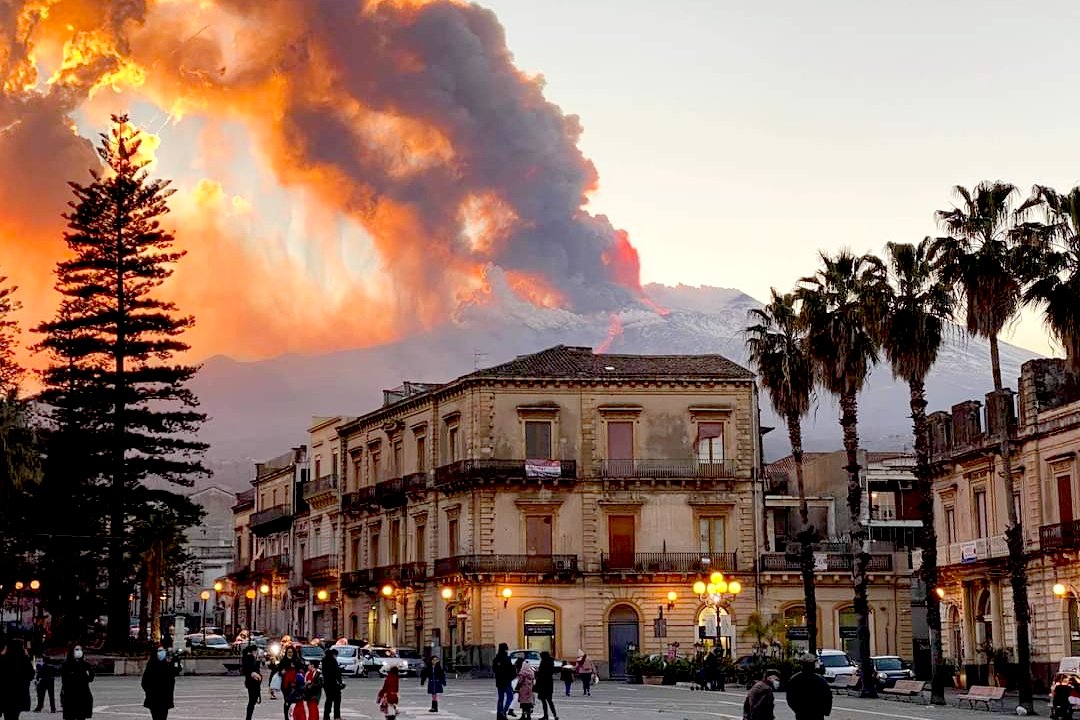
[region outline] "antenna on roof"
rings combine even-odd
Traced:
[[[480,369],[482,363],[487,359],[488,355],[487,353],[481,352],[478,350],[474,350],[474,370]]]

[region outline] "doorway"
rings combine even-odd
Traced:
[[[631,648],[636,649],[640,647],[640,625],[638,612],[631,605],[621,604],[611,609],[608,618],[608,629],[610,673],[612,677],[625,677],[627,662]]]
[[[635,548],[635,518],[631,515],[614,515],[608,517],[610,562],[612,568],[633,568]]]

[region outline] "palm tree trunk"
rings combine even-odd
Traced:
[[[143,561],[144,564],[142,576],[142,582],[140,583],[139,606],[139,627],[137,639],[140,644],[147,642],[148,638],[149,606],[149,594],[147,588],[147,577],[148,571],[145,555]]]
[[[858,458],[857,398],[854,392],[842,394],[840,400],[844,448],[847,456],[848,488],[848,506],[851,523],[851,537],[853,561],[852,570],[854,597],[854,609],[858,620],[859,662],[863,677],[861,697],[876,697],[876,675],[871,658],[869,622],[868,579],[869,547],[868,534],[862,511],[863,491],[860,478]]]
[[[795,466],[800,515],[802,528],[799,534],[800,550],[800,566],[803,582],[805,618],[809,653],[817,653],[817,613],[813,547],[815,536],[815,529],[809,524],[809,515],[805,489],[801,424],[801,420],[798,413],[789,413],[786,419],[793,459]]]
[[[938,585],[937,544],[934,515],[934,495],[929,442],[929,428],[926,416],[925,382],[921,380],[911,380],[909,385],[916,460],[915,469],[916,484],[919,490],[919,513],[924,525],[921,536],[922,562],[921,577],[924,585],[930,641],[932,671],[931,704],[946,705],[944,694],[946,674],[943,670],[940,600],[935,591]]]
[[[1008,526],[1005,533],[1008,550],[1008,567],[1012,592],[1017,648],[1017,687],[1020,704],[1030,713],[1034,713],[1029,630],[1030,622],[1025,551],[1022,524],[1017,512],[1015,499],[1016,495],[1012,467],[1010,429],[1007,405],[1004,401],[997,336],[991,336],[990,341],[991,358],[995,392],[997,415],[996,419],[1007,507]]]
[[[150,637],[153,643],[161,642],[161,606],[162,572],[160,556],[156,548],[147,565],[148,589],[150,596]]]

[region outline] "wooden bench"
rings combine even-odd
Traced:
[[[974,709],[975,703],[982,703],[988,711],[992,709],[991,704],[997,702],[1001,707],[1005,692],[1005,687],[977,686],[971,686],[966,694],[958,696],[958,707],[964,702],[968,702],[971,709]]]
[[[837,693],[848,693],[859,688],[860,682],[860,677],[853,673],[837,675],[832,684],[833,691]]]
[[[922,701],[925,684],[922,680],[897,680],[893,687],[883,689],[881,692],[883,698],[912,699],[918,699]]]

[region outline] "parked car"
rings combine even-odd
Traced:
[[[332,647],[337,653],[337,662],[343,674],[348,676],[357,677],[367,677],[367,672],[362,665],[361,658],[360,649],[352,645],[336,645]]]
[[[419,652],[411,648],[399,648],[396,655],[407,663],[407,670],[404,674],[408,675],[419,676],[420,673],[424,666],[424,658]]]
[[[518,649],[509,653],[511,662],[516,663],[518,659],[524,658],[526,664],[530,665],[534,670],[538,668],[540,663],[540,651],[529,649]],[[554,666],[556,673],[560,670],[563,664],[562,660],[554,659]]]
[[[184,636],[185,646],[192,648],[203,648],[217,650],[232,651],[232,646],[224,636],[213,634],[193,633]]]
[[[319,645],[306,644],[299,646],[299,654],[302,660],[306,663],[318,662],[321,663],[325,656],[325,650]]]
[[[1070,720],[1080,706],[1080,657],[1066,657],[1060,661],[1058,672],[1054,677],[1050,687],[1049,701],[1051,714],[1057,720]],[[1067,715],[1063,713],[1056,713],[1054,698],[1056,693],[1068,693],[1068,699],[1071,712]]]
[[[907,680],[914,679],[915,675],[908,664],[898,656],[873,656],[871,660],[877,673],[877,685],[881,688],[893,687],[898,680]]]
[[[845,651],[833,649],[822,649],[818,653],[826,682],[833,683],[839,675],[852,675],[857,674],[859,669],[857,663],[849,657]]]
[[[393,648],[382,646],[369,646],[363,649],[366,653],[365,666],[368,670],[375,670],[379,675],[384,676],[388,673],[390,667],[397,667],[402,675],[408,671],[408,662],[399,658]]]

